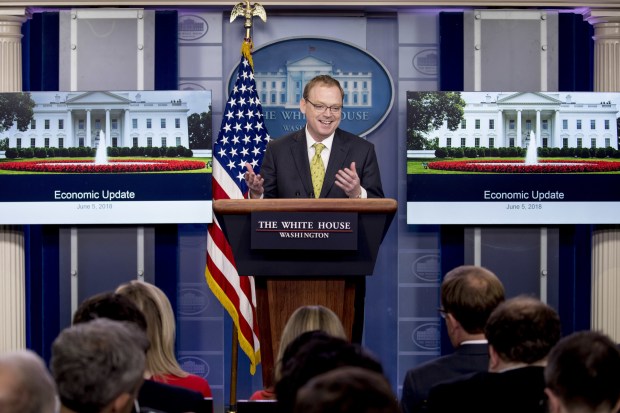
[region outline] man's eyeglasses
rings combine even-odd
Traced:
[[[447,314],[448,314],[446,310],[440,307],[439,309],[438,307],[438,310],[440,317],[445,319]]]
[[[322,113],[326,112],[329,109],[332,114],[338,114],[342,111],[342,106],[338,105],[332,106],[328,106],[320,104],[316,104],[312,102],[308,99],[304,97],[304,100],[311,104],[317,112]]]

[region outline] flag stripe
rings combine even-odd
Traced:
[[[263,123],[262,107],[257,93],[250,53],[251,43],[245,41],[242,46],[242,55],[238,68],[234,87],[227,101],[218,137],[213,146],[212,192],[214,200],[223,199],[242,199],[247,191],[247,186],[243,178],[247,162],[257,171],[259,171],[266,145],[270,138]],[[214,222],[209,225],[207,241],[207,262],[205,274],[209,287],[230,315],[238,332],[240,346],[250,360],[250,371],[253,375],[260,360],[260,347],[256,309],[256,295],[253,277],[238,274],[235,263],[233,252],[215,216]]]

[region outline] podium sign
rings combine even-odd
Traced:
[[[357,213],[343,212],[335,212],[328,214],[321,212],[269,212],[252,212],[251,217],[252,226],[251,239],[251,248],[262,250],[269,249],[292,250],[357,250],[357,235],[358,217]]]
[[[365,276],[373,273],[380,244],[388,229],[397,209],[397,202],[392,199],[320,199],[265,199],[217,200],[213,202],[216,219],[224,231],[233,250],[238,271],[243,275],[253,275],[256,287],[257,314],[261,340],[261,358],[263,366],[263,383],[265,387],[273,386],[273,370],[282,330],[291,314],[301,305],[323,305],[335,312],[342,322],[347,336],[357,342],[361,342],[364,310]],[[319,222],[330,223],[330,231],[344,230],[341,235],[331,231],[328,238],[282,238],[285,249],[261,245],[264,241],[259,236],[280,238],[280,228],[297,226],[296,230],[313,231],[318,228],[325,229],[328,225],[319,226]],[[326,249],[322,244],[334,238],[336,234],[355,239],[356,248],[343,242],[334,249]],[[293,249],[294,241],[311,241],[308,247]]]

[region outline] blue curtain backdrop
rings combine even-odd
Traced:
[[[178,46],[178,11],[157,11],[155,17],[155,90],[176,90],[178,87],[178,61],[179,57]]]
[[[23,60],[22,65],[23,87],[24,91],[53,91],[58,90],[59,84],[59,12],[42,12],[33,14],[31,19],[25,22],[22,27],[22,50]]]
[[[558,36],[559,40],[558,73],[560,91],[593,91],[593,82],[594,42],[593,38],[594,31],[593,26],[584,20],[582,15],[570,13],[559,13],[559,31]]]
[[[464,13],[460,12],[441,12],[439,15],[439,67],[440,71],[439,76],[439,89],[442,91],[463,91],[464,87],[464,52],[463,48],[464,42],[464,35],[463,31],[464,27]]]

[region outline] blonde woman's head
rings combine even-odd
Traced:
[[[338,317],[333,311],[326,307],[319,305],[306,305],[296,309],[289,318],[283,330],[280,341],[275,369],[275,375],[276,381],[280,379],[281,369],[281,362],[283,354],[287,346],[296,338],[303,333],[310,331],[319,330],[335,337],[348,340],[343,325]]]
[[[174,346],[176,334],[176,328],[175,319],[171,304],[164,292],[153,284],[134,280],[117,287],[116,293],[128,297],[144,313],[147,323],[147,333],[151,346],[147,353],[147,371],[154,376],[161,376],[167,374],[183,377],[188,375],[180,367],[174,355]]]

